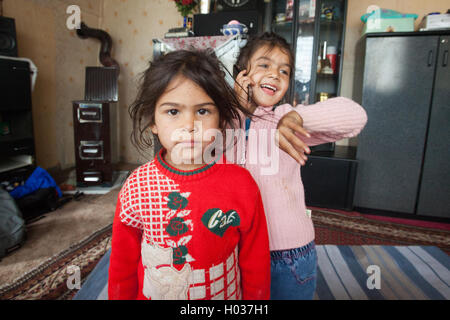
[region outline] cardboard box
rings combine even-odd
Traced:
[[[424,17],[419,26],[419,30],[422,31],[430,30],[449,29],[450,27],[450,14],[439,14],[435,15],[429,15]]]

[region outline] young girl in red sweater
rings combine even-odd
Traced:
[[[266,221],[259,189],[248,171],[234,164],[228,164],[222,154],[213,155],[213,161],[204,157],[206,149],[214,140],[208,131],[220,131],[233,125],[241,108],[233,90],[226,83],[217,58],[211,53],[196,51],[174,51],[153,62],[145,73],[138,97],[130,109],[133,122],[133,142],[143,149],[151,145],[148,129],[157,137],[163,147],[153,160],[141,166],[132,173],[120,191],[113,225],[112,248],[109,271],[108,292],[109,299],[268,299],[270,295],[270,257]]]

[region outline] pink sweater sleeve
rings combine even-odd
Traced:
[[[303,119],[303,127],[310,133],[311,138],[298,135],[307,145],[311,146],[329,142],[334,142],[346,138],[356,137],[364,127],[367,122],[367,115],[364,109],[358,104],[352,100],[344,97],[338,97],[311,105],[299,105],[295,107],[288,105],[283,105],[275,109],[275,114],[282,116],[291,111],[296,111]]]

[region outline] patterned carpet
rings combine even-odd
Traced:
[[[367,218],[362,215],[352,215],[321,210],[314,210],[312,216],[314,222],[316,238],[316,244],[355,245],[413,245],[434,246],[438,247],[445,252],[450,255],[450,231],[440,229],[419,227],[405,224],[381,221]]]
[[[436,246],[450,255],[450,231],[419,227],[396,223],[368,219],[360,215],[355,216],[315,209],[312,213],[316,234],[316,243],[320,245],[324,244],[347,245],[413,245]],[[51,299],[70,300],[76,294],[77,289],[68,290],[67,281],[71,273],[69,267],[79,265],[82,283],[110,247],[112,230],[110,225],[108,226],[54,257],[23,277],[14,284],[0,291],[0,300],[9,299],[21,300],[26,299],[34,300],[45,299]]]
[[[79,266],[81,281],[85,280],[101,258],[109,250],[112,233],[112,224],[100,230],[99,230],[89,237],[67,249],[24,276],[11,286],[0,289],[0,300],[70,300],[77,291],[77,289],[69,290],[67,284],[69,276],[73,274],[71,266]]]

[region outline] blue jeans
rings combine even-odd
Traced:
[[[294,249],[271,252],[271,300],[312,300],[316,289],[317,271],[317,254],[314,241],[302,247]]]

